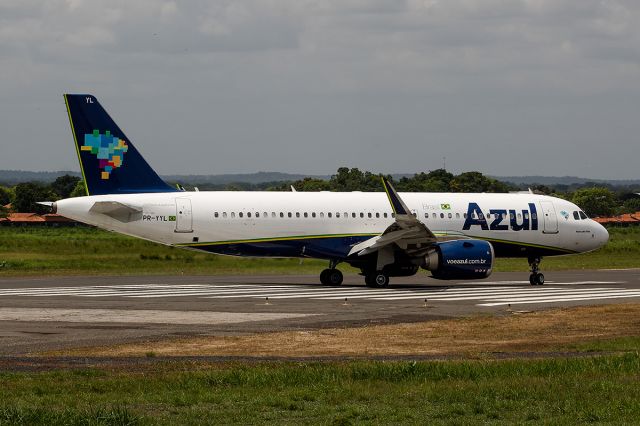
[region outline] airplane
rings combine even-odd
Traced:
[[[223,255],[254,257],[316,258],[328,261],[329,266],[320,273],[320,283],[334,287],[342,284],[343,275],[336,265],[346,263],[360,270],[366,285],[377,288],[387,286],[391,277],[412,276],[422,269],[429,271],[433,278],[444,280],[476,280],[490,277],[497,257],[527,257],[530,267],[530,285],[543,285],[546,279],[539,269],[542,257],[582,253],[598,249],[608,242],[609,235],[605,228],[591,219],[576,205],[563,199],[531,193],[398,193],[389,180],[381,178],[384,192],[282,192],[188,191],[170,186],[159,177],[92,94],[65,94],[64,98],[87,195],[57,201],[51,205],[53,211],[65,217],[111,231],[175,247]]]

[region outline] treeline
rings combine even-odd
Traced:
[[[292,186],[298,191],[382,191],[381,177],[384,176],[392,181],[397,191],[412,192],[484,192],[503,193],[529,189],[523,185],[519,186],[492,178],[475,171],[461,173],[457,175],[442,169],[394,179],[389,175],[378,174],[353,168],[342,167],[328,179],[308,178],[292,181],[253,183],[203,184],[197,188],[202,190],[259,191],[290,191]],[[589,216],[606,216],[640,211],[640,196],[636,195],[640,188],[631,187],[608,187],[600,184],[600,186],[580,187],[560,185],[556,186],[534,185],[530,187],[534,192],[559,197],[573,202],[582,208]],[[64,175],[49,184],[38,182],[21,183],[11,187],[0,187],[0,215],[5,215],[10,211],[2,206],[10,204],[12,211],[46,213],[48,209],[35,203],[39,201],[54,201],[59,199],[85,195],[84,183],[76,176]],[[188,185],[188,182],[173,182],[172,184]]]
[[[33,212],[42,214],[50,212],[48,208],[37,204],[38,201],[55,201],[59,199],[86,195],[83,183],[79,177],[67,175],[56,178],[52,183],[32,182],[23,182],[11,187],[0,186],[0,217],[4,217],[11,212]]]

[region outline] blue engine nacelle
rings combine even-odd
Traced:
[[[468,240],[456,240],[438,243],[434,247],[425,257],[422,267],[432,272],[432,276],[437,279],[449,280],[450,279],[480,279],[488,277],[492,272],[492,268],[495,256],[493,247],[489,242],[481,240],[470,239]]]

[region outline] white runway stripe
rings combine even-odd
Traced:
[[[524,288],[526,289],[511,289],[507,291],[470,292],[468,293],[459,292],[453,293],[421,293],[409,296],[396,296],[375,298],[382,300],[399,300],[426,297],[432,299],[451,301],[456,301],[480,299],[486,299],[492,297],[499,297],[524,295],[533,297],[561,293],[575,293],[574,289],[554,288],[545,288],[544,290],[538,289]],[[592,290],[607,290],[608,288],[589,289]]]
[[[625,284],[617,281],[590,281],[558,282],[551,285],[531,287],[524,281],[493,281],[489,282],[460,283],[445,287],[433,287],[385,288],[377,289],[359,286],[341,287],[331,287],[307,285],[223,284],[187,284],[175,285],[158,283],[98,286],[94,285],[65,287],[45,287],[0,289],[0,297],[22,296],[33,297],[94,297],[148,298],[191,297],[217,299],[267,298],[274,299],[306,299],[332,301],[344,300],[366,300],[380,302],[406,301],[426,299],[432,302],[454,302],[477,301],[478,306],[490,307],[511,304],[535,304],[607,299],[640,297],[640,289],[629,289],[613,284]]]
[[[553,303],[571,301],[584,301],[589,300],[591,301],[607,299],[632,298],[640,297],[640,293],[622,293],[624,294],[615,295],[592,297],[583,297],[577,296],[572,298],[568,298],[564,300],[552,299],[543,299],[531,301],[532,300],[518,301],[507,301],[496,303],[486,303],[478,304],[478,306],[485,306],[489,307],[493,306],[516,305],[521,304],[544,303]]]

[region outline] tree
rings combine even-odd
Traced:
[[[0,205],[0,218],[6,218],[8,216],[9,212],[9,210],[2,205]]]
[[[3,206],[11,203],[12,202],[13,194],[12,190],[9,188],[4,187],[0,186],[0,206]]]
[[[623,214],[624,213],[632,213],[639,212],[640,210],[640,197],[635,197],[637,198],[630,198],[626,200],[623,204],[621,209]]]
[[[382,187],[381,181],[380,179],[382,175],[377,175],[367,171],[364,173],[357,168],[350,169],[346,167],[342,167],[338,169],[337,174],[332,176],[330,180],[331,190],[336,191],[380,191]]]
[[[617,202],[616,198],[613,192],[606,188],[600,187],[596,187],[592,188],[586,188],[577,190],[573,195],[572,202],[582,208],[588,215],[593,217],[598,216],[608,216],[613,213]]]
[[[425,173],[423,172],[416,174],[411,178],[402,177],[398,185],[398,190],[412,192],[446,192],[450,191],[451,182],[454,178],[453,174],[443,169],[438,169]]]
[[[57,195],[47,186],[41,184],[39,183],[31,182],[29,183],[21,183],[15,186],[15,196],[12,205],[12,209],[17,212],[24,212],[47,213],[50,211],[47,207],[36,204],[39,201],[54,201],[58,199]]]
[[[79,197],[88,195],[87,192],[85,185],[83,180],[79,180],[76,184],[74,188],[69,195],[69,197]]]
[[[451,182],[451,191],[456,192],[507,192],[511,189],[507,184],[485,176],[481,173],[476,171],[464,172],[454,178]]]
[[[302,180],[299,180],[293,183],[294,188],[299,191],[327,191],[331,189],[330,182],[320,179],[307,177]],[[290,185],[286,189],[286,190],[290,189]]]
[[[81,178],[69,175],[64,175],[55,179],[55,180],[51,185],[51,189],[61,198],[69,198],[71,193],[73,192]]]

